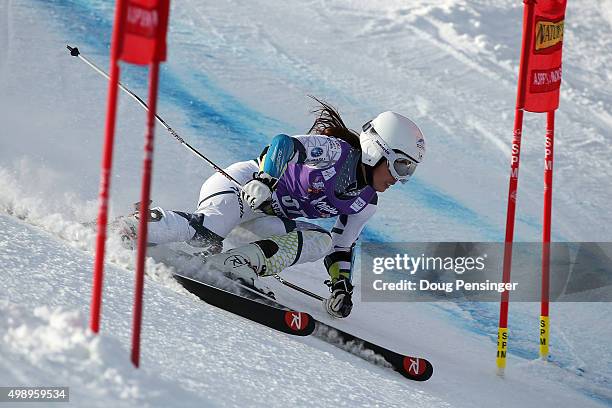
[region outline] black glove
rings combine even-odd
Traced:
[[[342,277],[333,283],[329,281],[324,282],[330,287],[331,294],[329,298],[324,301],[324,305],[328,313],[332,316],[338,318],[345,318],[350,314],[353,305],[352,300],[353,286],[349,280]]]

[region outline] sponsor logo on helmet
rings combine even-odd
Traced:
[[[556,21],[552,21],[543,19],[539,19],[536,23],[535,41],[534,45],[535,49],[535,53],[541,53],[545,54],[555,52],[561,48],[564,34],[564,20]]]
[[[375,140],[375,142],[385,153],[385,154],[389,155],[390,153],[389,149],[386,148],[379,140]]]
[[[418,156],[417,160],[420,162],[421,162],[423,158],[423,154],[425,147],[425,143],[423,138],[421,138],[417,140],[416,145],[418,149]]]

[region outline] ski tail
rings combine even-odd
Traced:
[[[174,278],[186,289],[197,296],[202,300],[212,305],[271,328],[291,335],[306,336],[310,335],[315,329],[315,320],[307,313],[291,310],[286,310],[245,297],[190,278],[182,275],[175,274]]]

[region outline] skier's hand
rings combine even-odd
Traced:
[[[344,279],[340,278],[334,283],[329,282],[331,293],[330,297],[323,302],[327,312],[333,317],[340,318],[348,317],[351,312],[353,306],[352,299],[353,287],[351,283],[348,279]]]
[[[241,196],[244,201],[254,210],[259,208],[263,204],[271,199],[272,191],[277,181],[276,179],[264,172],[257,173],[254,173],[254,178],[242,187]]]

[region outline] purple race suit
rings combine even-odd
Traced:
[[[356,214],[362,211],[376,196],[376,192],[370,185],[357,189],[357,174],[360,155],[359,151],[354,149],[345,141],[331,137],[316,135],[306,135],[304,136],[294,136],[298,152],[288,164],[279,180],[272,197],[272,208],[277,216],[293,219],[301,217],[314,219]]]
[[[325,257],[324,262],[331,277],[330,266],[336,269],[345,275],[352,276],[353,249],[366,223],[376,212],[378,199],[376,191],[369,185],[359,186],[357,174],[361,170],[361,152],[353,148],[345,141],[331,137],[319,135],[292,136],[294,152],[279,180],[272,195],[272,209],[276,216],[293,219],[301,217],[313,219],[318,218],[337,217],[335,224],[331,231],[332,243],[331,252]]]

